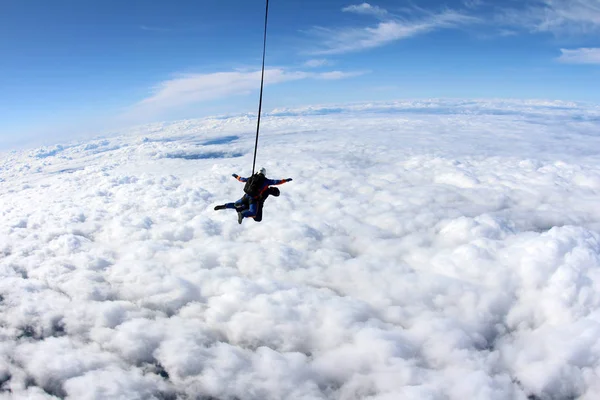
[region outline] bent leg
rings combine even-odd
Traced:
[[[271,195],[277,197],[280,195],[280,191],[278,188],[274,187],[269,187],[269,189],[264,193],[262,197],[258,202],[256,215],[254,218],[255,221],[258,222],[262,221],[263,209],[265,200]]]
[[[227,208],[234,208],[238,210],[245,209],[249,207],[250,200],[245,194],[244,196],[235,202],[233,203],[228,203],[227,207]],[[231,204],[231,206],[229,207],[228,205]]]
[[[242,207],[244,204],[244,199],[242,196],[242,198],[238,200],[233,203],[228,203],[228,205],[231,204],[231,207],[227,207],[230,208],[235,208]]]
[[[255,217],[254,218],[255,221],[258,222],[262,221],[262,213],[263,209],[264,199],[260,201],[259,200],[257,207],[257,212]],[[265,198],[266,200],[266,197]]]
[[[252,201],[250,204],[248,209],[243,211],[242,210],[242,215],[244,218],[253,217],[256,215],[257,211],[257,203],[256,201]]]

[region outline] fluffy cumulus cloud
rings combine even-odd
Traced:
[[[600,397],[600,171],[599,108],[562,102],[472,101],[424,101],[322,106],[273,111],[265,115],[258,160],[272,178],[295,178],[280,187],[282,196],[267,199],[261,224],[249,219],[239,225],[233,210],[213,211],[214,205],[240,198],[243,188],[230,174],[248,175],[252,162],[254,119],[247,116],[150,125],[107,138],[3,154],[0,159],[0,398],[132,399],[210,398],[223,399],[595,399]]]
[[[582,64],[600,64],[600,48],[580,48],[578,49],[561,49],[561,56],[557,59],[561,62],[567,63]]]

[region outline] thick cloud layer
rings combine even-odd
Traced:
[[[222,399],[594,399],[600,397],[600,161],[600,110],[566,103],[505,102],[430,102],[277,111],[264,119],[258,159],[271,178],[295,178],[281,187],[282,196],[266,200],[263,223],[245,220],[240,227],[232,210],[213,211],[214,205],[240,198],[243,188],[230,174],[248,175],[251,169],[255,119],[243,117],[151,125],[119,136],[6,154],[0,160],[0,398],[139,399],[207,398]]]

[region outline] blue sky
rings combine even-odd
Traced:
[[[600,0],[573,0],[497,1],[479,0],[433,1],[373,1],[368,3],[332,0],[270,0],[266,80],[264,110],[313,104],[439,97],[464,98],[533,98],[600,102]],[[54,137],[63,133],[91,131],[154,121],[230,113],[256,112],[261,58],[264,1],[245,0],[165,1],[119,0],[4,0],[0,7],[0,144],[15,143],[28,137]]]

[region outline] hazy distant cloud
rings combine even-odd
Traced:
[[[542,32],[552,32],[556,34],[563,33],[591,33],[600,30],[600,0],[536,0],[524,9],[509,9],[501,11],[497,16],[498,21],[502,23],[521,26],[531,31]]]
[[[139,25],[138,28],[144,31],[158,33],[194,33],[207,31],[210,28],[206,25],[193,25],[161,26],[143,25]]]
[[[349,78],[364,75],[366,72],[359,71],[353,72],[329,71],[331,72],[327,72],[321,73],[316,75],[315,78],[319,79],[332,80],[336,80]]]
[[[498,32],[499,36],[503,37],[514,36],[518,34],[516,31],[508,29],[500,29]]]
[[[160,27],[156,27],[144,25],[141,25],[139,28],[142,30],[156,32],[171,32],[172,30],[172,29]]]
[[[248,93],[253,90],[257,90],[260,86],[261,71],[235,71],[233,72],[221,72],[205,74],[186,74],[161,82],[155,87],[152,95],[136,104],[131,112],[159,112],[199,102]],[[362,74],[365,72],[348,72],[332,71],[319,73],[300,71],[290,71],[282,69],[266,69],[265,74],[265,85],[269,85],[304,79],[324,79],[328,80],[354,77]]]
[[[463,3],[465,7],[470,8],[474,8],[479,7],[483,5],[483,0],[463,0]]]
[[[332,62],[326,59],[313,59],[306,61],[303,65],[307,67],[314,68],[324,66],[333,64],[332,63]]]
[[[422,17],[410,20],[390,19],[379,23],[373,27],[331,29],[327,28],[316,28],[311,32],[322,39],[322,49],[313,52],[316,54],[336,54],[363,50],[378,47],[402,39],[429,32],[438,29],[457,27],[463,25],[479,22],[477,18],[450,10],[435,14],[428,14]]]
[[[382,18],[388,15],[388,11],[377,6],[373,6],[367,3],[363,3],[359,5],[353,5],[346,7],[341,10],[344,12],[354,12],[352,13],[371,15]]]
[[[561,49],[562,54],[557,60],[564,63],[583,64],[600,64],[600,48],[580,48],[578,49]]]

